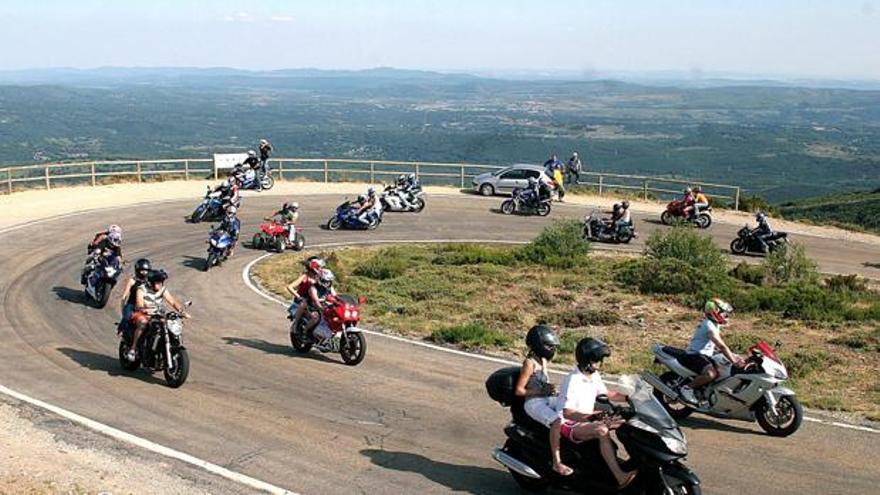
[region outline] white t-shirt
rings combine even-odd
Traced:
[[[586,376],[580,369],[575,368],[562,380],[559,391],[559,398],[556,403],[556,407],[560,418],[563,418],[563,411],[566,409],[571,409],[583,414],[592,414],[595,410],[595,400],[598,395],[609,393],[598,371]]]
[[[713,356],[715,352],[715,345],[711,338],[711,334],[717,336],[719,333],[719,326],[709,318],[705,318],[695,331],[693,336],[687,348],[687,353],[697,353],[705,355],[709,357]]]

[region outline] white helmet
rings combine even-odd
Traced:
[[[267,139],[260,139],[260,145],[264,146],[269,144],[269,143]]]
[[[111,224],[107,229],[108,233],[116,233],[120,235],[121,237],[122,233],[122,230],[120,226],[115,224]]]
[[[319,278],[319,282],[323,285],[328,287],[333,284],[335,280],[335,276],[331,270],[324,268],[320,273]]]
[[[122,236],[121,232],[117,231],[113,231],[108,234],[107,238],[111,245],[115,247],[120,247],[122,240]]]
[[[237,209],[236,207],[231,205],[227,208],[226,212],[228,216],[233,216],[237,213]]]
[[[417,178],[416,177],[415,173],[410,173],[407,178],[411,181],[413,181]]]
[[[369,187],[367,191],[367,194],[372,197],[373,196],[374,196],[376,192],[374,187]]]
[[[256,152],[253,150],[248,150],[247,154],[249,158],[250,157],[256,157]]]

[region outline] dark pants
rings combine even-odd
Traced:
[[[579,183],[580,176],[580,172],[576,170],[569,170],[566,174],[566,183],[571,184],[575,184]]]

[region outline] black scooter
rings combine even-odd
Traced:
[[[730,243],[730,249],[733,254],[741,255],[748,254],[757,254],[759,255],[768,254],[763,251],[763,247],[757,237],[758,231],[749,228],[747,224],[737,232],[737,237]],[[769,253],[784,248],[787,244],[787,233],[783,232],[775,232],[765,240]]]
[[[585,239],[596,242],[628,243],[637,235],[631,223],[622,225],[618,228],[613,227],[609,222],[591,213],[584,220],[583,235]]]
[[[542,491],[550,487],[578,493],[619,493],[616,480],[600,454],[598,441],[589,441],[577,444],[562,438],[561,453],[563,462],[574,469],[571,476],[559,476],[552,468],[547,428],[531,419],[524,411],[522,398],[515,397],[514,389],[521,368],[511,367],[496,371],[486,382],[487,391],[494,400],[511,409],[512,420],[504,430],[507,437],[506,445],[493,451],[493,458],[507,468],[519,486],[529,491]],[[651,386],[639,378],[635,378],[635,390],[630,396],[628,406],[612,405],[604,394],[597,397],[597,403],[609,411],[604,413],[606,422],[624,418],[627,422],[616,431],[617,437],[631,458],[620,465],[625,470],[638,469],[638,477],[621,493],[653,495],[702,495],[699,477],[680,461],[688,454],[686,438],[676,423],[653,395]]]

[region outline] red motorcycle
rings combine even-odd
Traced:
[[[287,226],[283,224],[274,222],[260,224],[260,232],[253,235],[252,242],[253,247],[257,249],[273,249],[279,253],[288,248],[298,251],[302,250],[305,244],[305,240],[301,227],[294,225]],[[291,243],[288,233],[288,228],[295,228],[296,231],[294,239]]]
[[[690,223],[701,229],[706,229],[712,224],[711,207],[706,207],[700,210],[700,213],[694,217],[689,216],[685,211],[687,204],[681,200],[674,200],[668,203],[666,210],[661,215],[660,221],[665,225],[670,225],[677,222],[681,222]]]
[[[291,325],[290,336],[292,346],[298,353],[307,353],[314,347],[322,353],[333,352],[339,352],[345,364],[352,366],[359,364],[364,358],[366,353],[366,341],[362,330],[357,326],[360,320],[360,308],[367,300],[362,296],[357,300],[347,295],[334,296],[330,295],[325,298],[326,305],[320,316],[315,312],[310,312],[310,318],[305,315]],[[322,318],[310,335],[305,329],[306,323],[312,318]],[[317,345],[315,335],[329,337]]]

